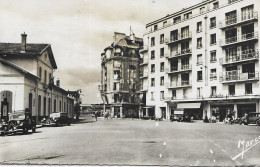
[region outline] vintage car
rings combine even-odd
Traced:
[[[251,124],[256,124],[260,126],[260,113],[252,112],[253,113],[249,113],[247,116],[247,114],[243,117],[241,118],[240,123],[241,124],[246,124],[244,125]]]
[[[9,116],[8,127],[9,131],[11,131],[15,134],[20,131],[24,133],[24,134],[28,133],[29,130],[32,130],[33,133],[36,132],[36,122],[32,117],[29,111],[23,110],[21,111],[15,111],[15,112],[10,114]]]
[[[68,117],[67,113],[64,113],[60,112],[58,113],[51,113],[49,117],[48,118],[44,118],[41,122],[43,126],[58,126],[63,125],[65,124],[69,126],[70,125],[72,121],[71,118]]]
[[[173,121],[184,122],[191,122],[191,120],[190,115],[189,117],[186,113],[185,115],[183,110],[178,111],[180,110],[177,111],[174,111],[174,115],[173,113],[170,117],[170,121],[173,122]]]

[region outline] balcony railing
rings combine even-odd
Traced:
[[[170,89],[171,88],[177,88],[186,87],[190,87],[192,83],[190,80],[184,80],[180,81],[168,83],[169,84],[165,86]]]
[[[233,17],[229,19],[225,20],[219,22],[219,28],[221,28],[221,29],[236,25],[245,22],[258,19],[258,12],[256,11],[250,11],[252,12],[247,12],[240,15],[242,16],[237,15],[236,17]]]
[[[147,78],[148,76],[148,72],[141,72],[140,74],[140,78]]]
[[[249,60],[258,60],[259,58],[259,54],[258,49],[248,49],[250,50],[245,50],[241,52],[231,56],[226,57],[225,62],[224,60],[223,64],[228,64],[232,63],[243,62]]]
[[[140,91],[144,91],[142,92],[147,91],[148,91],[148,86],[147,85],[143,85],[141,86],[140,87]]]
[[[185,65],[173,66],[171,67],[170,72],[167,68],[167,70],[164,70],[168,73],[180,72],[185,71],[192,70],[192,65],[188,64],[183,64]]]
[[[140,64],[141,65],[147,65],[148,63],[148,59],[143,59]]]
[[[148,51],[148,45],[144,45],[144,47],[143,45],[141,49],[140,50],[141,55],[142,54]]]
[[[223,40],[220,40],[219,44],[221,45],[219,46],[226,46],[241,42],[249,41],[254,39],[258,39],[258,32],[252,32],[250,33],[244,34],[240,36],[230,37],[232,38],[227,38]]]
[[[190,32],[188,33],[179,33],[179,34],[175,36],[171,35],[170,39],[166,38],[165,41],[166,44],[168,44],[176,42],[187,39],[191,39],[192,37],[192,33]]]
[[[121,76],[119,75],[114,75],[113,79],[114,77],[114,80],[120,80],[121,78]]]
[[[211,82],[213,80],[217,80],[217,74],[216,73],[212,73],[211,72],[210,77]]]
[[[183,49],[179,51],[173,52],[170,54],[170,58],[173,58],[183,56],[190,54],[192,54],[192,50],[189,48],[185,48],[187,49]]]
[[[238,82],[250,80],[259,80],[259,72],[255,72],[241,73],[236,73],[235,71],[231,71],[233,72],[230,72],[230,74],[227,74],[227,73],[223,75],[220,76],[220,82]]]

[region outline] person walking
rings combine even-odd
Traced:
[[[98,112],[99,111],[95,111],[95,118],[97,122]]]

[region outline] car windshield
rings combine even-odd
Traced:
[[[10,114],[9,119],[10,120],[21,120],[25,119],[25,112],[23,111],[17,111],[14,113]]]

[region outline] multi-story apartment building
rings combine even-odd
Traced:
[[[104,53],[101,54],[102,59],[101,66],[101,84],[99,87],[101,94],[102,99],[104,103],[105,110],[109,111],[112,117],[139,117],[139,108],[140,102],[139,95],[139,91],[140,83],[139,78],[140,68],[139,70],[140,59],[139,50],[142,46],[143,42],[142,38],[138,38],[133,34],[127,36],[124,34],[115,32],[114,35],[112,44],[104,49]]]
[[[144,46],[148,45],[140,52],[143,56],[145,66],[143,74],[148,73],[148,76],[142,81],[146,97],[147,106],[143,110],[146,115],[154,115],[161,118],[169,119],[170,115],[175,113],[182,112],[198,119],[215,116],[221,122],[228,112],[233,112],[235,117],[241,117],[247,112],[259,112],[260,103],[259,60],[259,41],[258,33],[259,29],[258,12],[260,5],[256,0],[206,0],[193,6],[185,8],[178,12],[171,14],[147,24],[146,27],[147,31],[144,35]]]
[[[43,44],[27,43],[27,35],[22,33],[22,43],[0,43],[0,81],[1,107],[0,111],[2,112],[3,105],[6,104],[9,113],[21,110],[29,109],[33,117],[40,121],[44,117],[48,117],[50,113],[57,112],[66,112],[70,118],[74,118],[74,99],[68,96],[68,92],[60,87],[60,82],[58,79],[56,85],[54,85],[54,71],[57,67],[55,59],[50,44]]]

